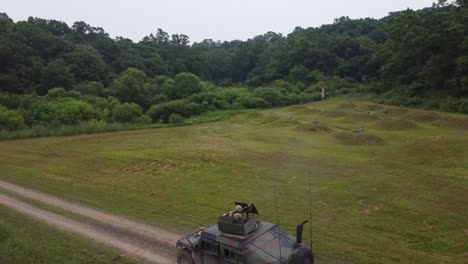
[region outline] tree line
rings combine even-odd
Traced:
[[[381,102],[399,105],[440,109],[468,113],[468,1],[462,0],[451,2],[440,0],[431,7],[416,11],[408,10],[392,13],[381,19],[351,19],[347,17],[338,18],[331,24],[315,28],[296,27],[288,36],[271,32],[243,41],[216,41],[209,39],[192,44],[185,34],[169,34],[160,29],[137,42],[122,37],[112,38],[104,30],[81,21],[69,26],[65,22],[30,17],[25,21],[14,22],[4,13],[0,13],[0,129],[13,129],[40,124],[74,124],[87,120],[105,120],[109,122],[168,122],[217,109],[257,108],[295,104],[319,99],[320,88],[326,88],[331,94],[362,93],[376,95]]]

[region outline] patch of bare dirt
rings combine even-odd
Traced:
[[[433,122],[440,119],[442,117],[438,114],[433,112],[413,112],[409,114],[406,117],[413,121],[418,122],[425,123],[429,122]]]
[[[302,124],[298,125],[297,129],[303,131],[316,132],[330,132],[334,130],[324,124],[318,123],[312,123],[310,124]]]
[[[407,113],[411,111],[410,110],[405,108],[392,107],[382,108],[382,113],[386,114],[387,115],[395,116],[399,116]]]

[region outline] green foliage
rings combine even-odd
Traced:
[[[236,108],[242,109],[243,108],[247,108],[251,109],[256,108],[263,108],[268,106],[269,104],[265,99],[258,97],[257,97],[250,95],[242,95],[235,100],[233,104],[237,106]]]
[[[140,124],[148,124],[152,123],[152,121],[151,117],[145,114],[144,114],[136,118],[135,119],[135,123]]]
[[[202,88],[200,79],[193,74],[185,72],[176,75],[174,80],[169,79],[164,82],[162,89],[168,98],[172,100],[185,98],[200,92]]]
[[[284,105],[284,97],[282,93],[281,93],[279,89],[272,87],[262,87],[255,89],[253,93],[255,97],[261,98],[265,101],[271,106],[279,106]]]
[[[64,97],[66,94],[66,90],[63,88],[57,87],[59,88],[53,88],[48,91],[47,95],[52,98]]]
[[[209,111],[283,106],[302,103],[321,99],[321,89],[325,89],[326,97],[355,94],[372,96],[385,103],[418,107],[432,108],[465,113],[468,93],[468,44],[465,1],[440,1],[432,7],[417,11],[409,10],[391,14],[383,19],[351,19],[347,17],[338,18],[332,24],[314,28],[297,28],[286,36],[272,32],[256,36],[246,41],[217,42],[206,40],[191,45],[188,37],[182,34],[169,34],[160,29],[136,43],[121,37],[113,39],[101,28],[92,26],[80,21],[69,27],[65,22],[36,18],[15,22],[3,13],[0,17],[0,93],[0,103],[10,109],[17,109],[24,119],[26,125],[49,124],[57,125],[74,124],[91,119],[121,122],[148,122],[148,117],[142,114],[147,110],[153,121],[169,122],[171,114],[177,114],[185,118]],[[64,105],[61,99],[71,100],[71,106]],[[128,104],[136,104],[143,110],[139,114],[134,106]],[[128,117],[123,114],[125,107],[129,107]],[[123,110],[115,116],[114,110]],[[63,111],[57,108],[63,105]]]
[[[136,103],[143,107],[148,106],[149,102],[148,96],[149,96],[147,89],[146,91],[145,83],[147,82],[147,78],[144,72],[134,68],[129,68],[121,74],[119,78],[115,80],[111,87],[111,91],[120,101],[125,102],[132,103]]]
[[[19,111],[11,110],[9,110],[1,106],[0,107],[0,130],[14,130],[23,129],[25,126],[25,121],[23,117]]]
[[[90,81],[92,82],[82,83],[78,84],[73,87],[73,90],[80,92],[83,95],[96,95],[98,96],[103,94],[104,88],[103,84],[100,82],[94,81]]]
[[[161,121],[165,123],[168,123],[171,115],[175,114],[179,115],[183,117],[188,117],[206,112],[208,109],[203,106],[196,103],[188,102],[189,101],[179,99],[165,103],[152,106],[147,112],[147,113],[152,119],[155,122]]]
[[[125,123],[136,123],[139,117],[140,118],[143,114],[143,109],[138,105],[134,103],[124,103],[122,104],[116,105],[112,110],[112,117],[114,121]],[[140,120],[143,121],[144,119]]]
[[[70,98],[65,98],[63,99],[59,99],[56,101],[49,101],[39,102],[32,106],[30,113],[34,122],[42,124],[48,124],[56,126],[61,124],[70,125],[78,124],[79,122],[96,119],[96,120],[101,118],[100,114],[94,109],[92,105],[83,101]]]
[[[88,45],[77,45],[72,52],[66,55],[66,61],[69,66],[71,71],[74,75],[77,82],[80,83],[90,81],[100,81],[104,78],[105,64],[101,55],[97,50],[92,47]]]
[[[466,107],[466,99],[464,100],[460,100],[453,97],[448,97],[440,103],[440,109],[444,111],[453,112],[455,112],[459,110],[464,110]]]
[[[311,71],[302,65],[295,65],[289,72],[288,76],[289,80],[293,83],[302,83],[307,84],[312,82],[316,80],[311,72],[309,72]]]
[[[176,113],[172,114],[171,115],[169,118],[169,123],[172,124],[181,124],[183,122],[184,118],[184,117]]]
[[[38,94],[42,95],[46,94],[49,89],[53,87],[63,87],[67,89],[71,88],[74,81],[74,78],[69,68],[63,60],[57,60],[48,64],[44,71],[42,75],[40,86],[38,90]]]

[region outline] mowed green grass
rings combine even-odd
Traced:
[[[214,223],[219,215],[231,209],[233,201],[255,202],[263,219],[275,222],[274,185],[278,190],[279,222],[287,231],[294,233],[295,225],[309,218],[309,172],[311,173],[313,206],[312,211],[313,241],[316,252],[324,263],[467,263],[468,252],[468,116],[414,110],[378,105],[356,99],[341,98],[322,102],[277,109],[246,111],[217,122],[189,126],[77,136],[10,141],[0,142],[0,178],[111,212],[125,215],[181,232]],[[304,239],[310,239],[307,226]],[[365,131],[361,134],[357,133],[361,127]]]

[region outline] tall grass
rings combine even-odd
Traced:
[[[154,128],[167,126],[168,125],[156,124],[139,124],[117,123],[108,123],[104,121],[99,121],[93,120],[91,121],[83,122],[76,125],[65,125],[53,127],[42,125],[38,125],[24,129],[11,131],[5,130],[0,130],[0,140],[6,140],[19,139],[43,137],[64,136],[68,136],[82,134],[90,134],[106,132],[110,132],[130,130],[135,130],[149,128]]]

